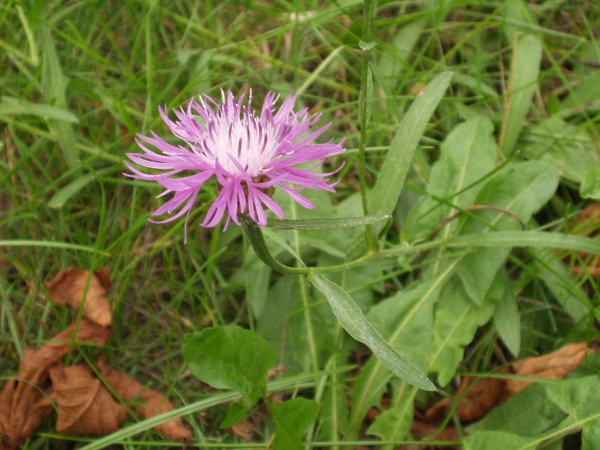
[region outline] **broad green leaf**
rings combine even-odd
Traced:
[[[435,319],[433,326],[433,337],[428,351],[429,359],[429,371],[438,373],[438,383],[444,388],[452,379],[460,362],[463,358],[464,351],[463,347],[471,343],[479,326],[483,325],[489,321],[493,313],[496,300],[493,296],[488,294],[482,304],[478,305],[469,300],[459,280],[451,280],[442,289],[439,300],[436,306]]]
[[[368,321],[360,309],[349,295],[341,288],[330,281],[317,271],[313,270],[308,278],[313,285],[326,296],[333,310],[343,327],[354,339],[367,345],[378,359],[393,373],[407,382],[424,390],[435,390],[433,383],[413,366],[383,339]]]
[[[229,407],[227,414],[219,426],[220,429],[223,429],[231,427],[245,416],[250,411],[248,407],[239,402],[232,402]]]
[[[566,414],[547,397],[547,384],[535,383],[513,396],[505,403],[493,409],[480,421],[468,427],[468,432],[472,434],[478,431],[504,431],[517,434],[526,437],[531,437],[541,434],[558,423]]]
[[[598,406],[600,403],[600,378],[597,376],[590,376],[581,378],[561,381],[548,387],[548,397],[569,415],[557,428],[557,433],[561,430],[567,430],[572,433],[579,429],[583,429],[582,438],[582,450],[591,450],[600,448],[600,436],[597,430],[600,428],[600,410]]]
[[[248,406],[254,404],[266,391],[266,375],[273,365],[276,357],[275,351],[271,345],[256,333],[238,327],[229,326],[209,328],[200,332],[186,335],[182,347],[182,354],[194,376],[215,388],[236,390],[242,394],[246,400]]]
[[[318,404],[314,401],[300,397],[278,404],[273,404],[269,405],[275,425],[275,436],[271,446],[272,450],[304,450],[303,442],[303,437],[308,426],[317,418],[319,410]]]
[[[277,355],[276,362],[276,366],[283,366],[285,371],[285,375],[290,375],[300,372],[302,367],[294,355],[292,340],[296,338],[295,334],[291,334],[290,323],[291,316],[294,306],[299,295],[298,276],[285,275],[279,278],[270,289],[266,290],[264,300],[268,306],[263,309],[261,314],[257,316],[256,327],[256,331],[270,343],[276,351]]]
[[[540,161],[511,164],[490,179],[480,191],[475,201],[476,204],[498,207],[518,215],[523,222],[527,223],[532,215],[539,210],[553,196],[558,184],[558,173],[553,165]],[[507,240],[505,248],[496,248],[480,249],[464,256],[457,267],[457,272],[463,281],[466,291],[474,302],[481,304],[485,295],[498,271],[511,251],[511,243]],[[472,213],[478,218],[470,217],[466,218],[460,234],[473,236],[478,233],[485,234],[494,234],[489,229],[502,230],[518,230],[523,226],[513,217],[505,213],[494,210],[480,210]]]
[[[581,184],[591,166],[600,164],[600,157],[597,152],[593,141],[587,131],[567,123],[558,115],[554,115],[531,128],[523,139],[528,143],[523,150],[523,156],[528,159],[539,159],[547,161],[555,165],[560,172],[562,178]]]
[[[501,298],[497,301],[493,316],[493,322],[502,340],[510,352],[516,357],[518,356],[520,351],[521,333],[520,329],[521,325],[521,320],[516,297],[514,292],[512,283],[505,269],[501,270],[503,281],[505,285],[504,293]]]
[[[463,448],[465,450],[532,450],[536,449],[539,442],[535,437],[524,437],[503,431],[479,431],[472,435],[467,436],[462,440]]]
[[[600,199],[600,165],[589,168],[581,185],[580,190],[581,196],[584,198],[591,198],[596,200]]]
[[[442,204],[430,197],[425,197],[417,203],[410,212],[404,230],[405,239],[411,242],[422,239],[427,239],[432,233],[444,220],[464,207],[472,206],[475,199],[483,184],[474,184],[478,180],[494,169],[497,155],[497,148],[493,135],[494,128],[491,120],[483,116],[475,116],[466,122],[456,126],[441,145],[441,157],[433,166],[427,191],[436,196],[448,200],[449,205]],[[441,236],[446,237],[456,228],[458,221],[453,221],[443,229]]]
[[[78,177],[67,185],[54,194],[54,196],[49,200],[47,205],[51,208],[60,208],[72,197],[82,190],[87,185],[98,177],[103,175],[112,171],[114,169],[106,169],[100,170],[95,173],[89,173]]]
[[[537,86],[542,53],[542,43],[540,37],[533,35],[526,35],[525,37],[521,37],[514,44],[514,52],[509,81],[508,101],[505,113],[501,137],[501,148],[504,155],[508,157],[513,153],[517,141],[525,124],[525,120],[532,104],[532,98]]]
[[[389,215],[374,216],[370,215],[370,216],[347,218],[323,218],[299,220],[283,220],[271,219],[267,226],[274,229],[289,229],[313,231],[319,231],[343,228],[357,227],[369,224],[373,224],[391,218]]]
[[[582,79],[581,83],[577,85],[570,95],[567,96],[562,103],[562,107],[565,109],[585,106],[587,104],[591,104],[596,101],[600,100],[600,72],[596,71],[591,71],[589,77]]]
[[[80,121],[75,115],[65,109],[55,106],[44,104],[37,104],[28,102],[14,98],[3,96],[0,105],[0,115],[32,115],[49,119],[53,119],[70,123],[76,123]]]
[[[412,423],[414,414],[414,398],[417,392],[416,388],[411,388],[409,392],[405,393],[402,397],[399,404],[389,408],[379,415],[367,430],[367,434],[375,435],[384,441],[400,441],[406,438],[409,434],[410,427]]]

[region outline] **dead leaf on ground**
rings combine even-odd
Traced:
[[[67,330],[59,333],[37,351],[26,350],[20,363],[19,372],[17,376],[18,380],[12,398],[10,414],[10,425],[12,433],[17,440],[24,440],[30,436],[44,416],[50,412],[52,408],[49,402],[45,402],[43,393],[49,378],[49,368],[63,357],[72,349],[72,338],[76,325],[72,323]],[[94,343],[103,345],[109,340],[111,329],[102,327],[83,318],[79,324],[75,338],[75,343]]]
[[[460,402],[456,408],[457,416],[463,424],[482,419],[490,410],[504,402],[513,395],[534,382],[513,378],[508,379],[500,378],[480,378],[466,377],[462,381],[454,396]],[[554,379],[562,379],[579,366],[586,354],[587,346],[585,342],[568,344],[549,354],[538,357],[527,358],[512,364],[496,373]],[[449,398],[443,398],[428,410],[421,421],[434,429],[453,409]],[[422,428],[422,424],[414,426]]]
[[[240,420],[231,427],[232,432],[239,437],[245,441],[248,442],[252,440],[254,428],[254,424],[247,420],[244,419]]]
[[[453,441],[458,443],[460,440],[457,430],[453,426],[448,426],[441,431],[439,431],[439,426],[417,419],[415,419],[411,425],[410,431],[414,439],[427,439],[437,441]],[[461,448],[458,446],[446,446],[442,447],[438,447],[446,450],[451,450]],[[419,448],[423,448],[421,445]]]
[[[10,411],[16,386],[16,381],[11,379],[5,384],[4,388],[0,394],[0,450],[7,450],[16,448],[16,437],[12,431],[12,427],[10,425]]]
[[[128,402],[134,399],[138,402],[146,404],[146,407],[135,407],[137,414],[143,418],[148,418],[174,410],[173,404],[161,394],[151,389],[144,388],[136,381],[124,374],[116,371],[115,369],[105,363],[104,359],[100,358],[97,364],[98,369],[105,380],[117,394],[119,397]],[[155,431],[170,440],[187,442],[191,440],[192,435],[190,431],[184,426],[181,418],[176,418],[154,427]]]
[[[580,365],[586,355],[587,347],[586,342],[568,344],[553,352],[543,356],[527,358],[512,364],[513,370],[516,375],[527,376],[551,379],[561,379],[565,377]],[[534,382],[515,379],[511,379],[507,381],[506,387],[510,395],[515,394]]]
[[[105,435],[120,429],[128,414],[126,409],[121,405],[115,402],[112,395],[99,379],[93,377],[89,368],[82,365],[67,367],[57,365],[50,368],[49,374],[52,381],[52,390],[51,397],[58,407],[57,411],[58,417],[56,428],[58,433],[72,436],[95,435]]]
[[[63,306],[68,305],[75,309],[79,309],[86,292],[83,314],[87,319],[101,326],[106,327],[112,325],[112,310],[107,298],[111,283],[107,270],[96,270],[89,278],[89,271],[80,269],[69,269],[60,271],[50,282],[45,283],[48,294],[55,304]]]
[[[464,422],[469,422],[477,420],[483,417],[493,408],[507,399],[506,380],[499,378],[482,378],[464,377],[461,383],[455,394],[456,399],[461,401],[456,408],[459,419]],[[425,419],[433,423],[443,420],[451,410],[451,403],[449,398],[445,397],[428,410],[425,415]],[[508,373],[506,368],[497,373]]]
[[[600,205],[596,202],[590,202],[574,219],[569,222],[569,228],[576,230],[578,235],[583,236],[592,237],[597,236],[600,232]],[[572,274],[576,276],[590,276],[595,279],[600,278],[600,258],[591,259],[586,266],[575,263],[574,257],[570,255],[563,260],[567,265],[572,266]],[[580,258],[584,260],[590,255],[587,252],[579,251]]]

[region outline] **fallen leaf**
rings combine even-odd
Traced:
[[[254,426],[250,421],[243,419],[240,420],[231,427],[232,432],[242,439],[247,442],[251,441],[253,436]]]
[[[13,379],[7,381],[0,395],[0,450],[5,450],[12,449],[17,447],[16,438],[12,430],[10,423],[10,412],[16,386],[16,381]]]
[[[483,417],[492,409],[499,404],[505,401],[508,397],[506,389],[506,380],[498,378],[482,378],[464,377],[458,389],[455,394],[456,401],[461,401],[456,408],[458,416],[462,422],[469,422],[477,420]],[[441,420],[446,417],[451,410],[451,403],[449,398],[445,397],[428,410],[424,418],[434,423]],[[497,373],[507,373],[508,369],[503,369]]]
[[[527,376],[551,379],[561,379],[565,377],[580,365],[586,354],[587,346],[585,342],[577,343],[568,344],[549,354],[538,357],[527,358],[512,364],[513,371],[516,375]],[[511,379],[505,385],[511,396],[533,383],[533,381]]]
[[[52,390],[51,397],[58,406],[57,412],[58,416],[56,428],[58,433],[71,436],[94,435],[105,435],[120,429],[128,414],[126,409],[121,405],[115,402],[112,395],[99,379],[93,377],[89,368],[81,365],[68,367],[58,365],[50,368],[49,375],[52,381]]]
[[[68,269],[59,272],[53,279],[45,284],[48,293],[50,297],[55,304],[63,306],[68,305],[75,309],[79,309],[86,293],[83,309],[83,315],[89,320],[101,326],[106,327],[112,325],[112,310],[107,298],[111,283],[107,270],[96,270],[89,278],[89,271],[80,269]]]
[[[75,331],[76,325],[72,323],[67,330],[59,333],[37,351],[26,350],[20,364],[18,376],[19,380],[12,399],[10,418],[10,425],[15,438],[24,440],[29,437],[35,428],[32,424],[32,420],[36,419],[36,414],[43,410],[35,410],[42,405],[43,390],[49,378],[49,368],[69,352],[73,347],[73,342],[71,337]],[[87,343],[105,344],[109,339],[111,330],[86,320],[82,319],[77,328],[75,343],[89,342]]]
[[[599,234],[600,226],[600,205],[596,202],[590,202],[574,219],[569,222],[569,229],[573,229],[581,236],[594,237]],[[580,259],[575,260],[572,255],[567,256],[564,260],[567,265],[572,267],[571,271],[574,276],[589,276],[596,280],[600,275],[600,259],[596,258],[590,260],[585,266],[578,263],[581,260],[585,260],[589,255],[587,252],[579,251]]]
[[[115,369],[105,363],[104,359],[100,358],[96,366],[104,379],[117,394],[119,397],[128,402],[134,399],[138,402],[146,404],[146,407],[135,407],[136,413],[143,418],[149,418],[173,410],[174,408],[171,402],[166,399],[163,395],[151,389],[144,388],[136,381],[124,374],[116,371]],[[192,436],[190,431],[185,427],[181,418],[176,418],[154,427],[155,431],[162,435],[169,440],[189,442]]]
[[[427,439],[437,441],[453,441],[459,443],[460,438],[455,427],[449,426],[440,431],[438,425],[433,425],[427,422],[416,419],[411,424],[410,431],[414,439]],[[461,448],[458,446],[446,446],[442,447],[433,447],[447,450],[451,450]],[[421,445],[417,448],[423,448]]]

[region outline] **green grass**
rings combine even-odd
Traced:
[[[159,186],[123,177],[125,153],[138,151],[134,136],[154,131],[174,143],[158,113],[158,106],[178,107],[202,93],[219,99],[221,88],[239,94],[252,89],[256,107],[269,89],[285,95],[300,89],[299,104],[323,115],[320,123],[334,122],[324,139],[345,140],[349,153],[329,163],[333,168],[346,161],[335,196],[317,197],[317,215],[296,210],[299,218],[361,213],[356,150],[360,142],[359,94],[361,87],[362,2],[356,1],[169,1],[79,2],[5,1],[0,4],[0,221],[0,374],[4,380],[16,372],[23,348],[38,347],[69,324],[76,313],[48,304],[43,283],[70,266],[90,270],[107,266],[113,283],[110,299],[115,313],[111,342],[103,350],[84,350],[93,361],[101,352],[116,367],[166,395],[178,406],[202,404],[185,411],[197,447],[262,448],[273,433],[271,418],[255,410],[256,430],[252,446],[218,428],[230,399],[192,377],[180,353],[184,335],[214,325],[237,325],[255,330],[279,346],[286,377],[305,375],[303,386],[285,378],[279,388],[287,399],[296,392],[319,401],[323,415],[312,425],[308,447],[335,448],[336,440],[347,439],[349,447],[375,444],[358,411],[350,410],[350,417],[359,421],[344,438],[344,422],[332,423],[323,411],[346,414],[346,397],[358,398],[357,372],[331,373],[350,363],[365,365],[366,356],[330,316],[327,303],[302,277],[270,275],[250,251],[239,227],[204,229],[199,226],[208,206],[198,206],[189,219],[188,244],[184,244],[183,219],[159,226],[147,220],[162,203]],[[600,64],[600,7],[594,1],[522,3],[514,0],[483,2],[467,0],[429,7],[419,2],[378,1],[371,39],[378,44],[369,55],[374,84],[372,114],[366,134],[366,185],[373,187],[399,124],[418,92],[441,71],[454,71],[453,80],[422,137],[384,244],[391,249],[402,242],[407,217],[423,190],[432,187],[432,168],[440,156],[440,143],[461,123],[477,114],[490,118],[495,142],[500,144],[496,165],[518,152],[509,165],[525,159],[540,160],[549,148],[589,150],[580,160],[562,159],[559,189],[529,223],[528,229],[572,233],[571,221],[586,204],[577,192],[586,169],[600,160],[584,156],[596,153],[600,139],[600,94],[597,71]],[[564,343],[599,338],[592,318],[599,299],[597,281],[590,276],[573,277],[560,259],[569,256],[571,265],[594,259],[573,251],[549,252],[536,249],[512,251],[504,268],[520,303],[521,357],[550,352]],[[342,274],[335,281],[351,292],[364,311],[416,283],[450,257],[439,247],[418,261],[413,259]],[[511,357],[492,322],[485,321],[466,347],[457,373],[487,373]],[[340,257],[330,250],[339,242],[286,230],[279,235],[311,265],[339,265]],[[80,440],[57,435],[49,419],[24,446],[29,449],[68,449]],[[152,430],[136,435],[131,427],[118,439],[124,449],[153,448],[167,444]],[[583,307],[579,317],[560,301],[562,291]],[[210,182],[197,199],[197,205],[210,203],[216,195]],[[418,393],[415,404],[423,410],[440,396]],[[514,32],[529,33],[540,45],[523,43],[523,33],[514,49]],[[538,51],[541,65],[511,67],[511,61],[534,62]],[[511,78],[522,95],[505,96]],[[564,124],[540,128],[550,117],[559,117]],[[398,404],[398,384],[385,395]],[[279,259],[293,265],[286,252],[277,253]],[[347,232],[344,244],[357,235]],[[315,378],[311,372],[331,371]],[[75,354],[70,362],[84,361]]]

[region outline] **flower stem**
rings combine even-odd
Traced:
[[[369,215],[365,176],[365,154],[367,133],[369,104],[371,100],[368,87],[370,77],[369,66],[369,56],[370,50],[363,48],[361,60],[361,96],[359,104],[360,130],[359,157],[359,179],[363,212],[365,216]],[[363,22],[362,41],[366,43],[370,42],[371,29],[372,7],[372,0],[364,0],[363,7]],[[366,225],[365,235],[370,253],[377,250],[377,246],[373,234],[371,225]]]

